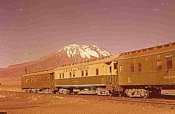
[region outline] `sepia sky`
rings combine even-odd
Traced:
[[[34,60],[60,49],[61,48],[66,45],[74,43],[81,44],[94,44],[102,46],[107,50],[115,54],[120,52],[133,50],[143,48],[175,41],[175,0],[0,0],[0,67],[6,67],[13,64],[21,63],[27,61]]]

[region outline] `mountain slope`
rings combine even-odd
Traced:
[[[17,77],[19,77],[27,72],[28,73],[40,71],[56,68],[56,67],[71,63],[85,61],[83,60],[98,58],[103,56],[107,56],[111,55],[111,53],[100,47],[95,45],[83,45],[73,44],[64,47],[61,49],[53,53],[49,54],[46,56],[42,57],[37,60],[32,61],[14,65],[12,65],[6,68],[0,70],[0,83],[11,84],[19,84],[20,80],[21,79]]]

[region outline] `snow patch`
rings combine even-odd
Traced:
[[[110,56],[111,54],[111,53],[100,47],[95,45],[83,45],[73,44],[71,45],[65,46],[65,47],[57,52],[57,53],[62,52],[67,54],[69,58],[72,57],[80,55],[82,58],[86,58],[91,59],[92,57],[96,57],[98,58],[104,56]]]

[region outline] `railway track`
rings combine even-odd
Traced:
[[[60,96],[64,97],[64,96],[68,97],[83,98],[87,100],[90,100],[88,99],[98,101],[110,102],[115,103],[113,102],[131,103],[141,104],[145,105],[144,104],[148,105],[163,106],[167,106],[173,109],[175,109],[175,96],[163,96],[159,98],[145,98],[147,99],[141,98],[137,98],[121,97],[109,96],[105,96],[89,95],[85,95],[87,94],[82,95],[72,94],[74,95],[70,94],[55,94],[53,95]],[[41,93],[44,94],[48,94],[46,93]]]
[[[148,99],[138,98],[134,98],[120,97],[116,97],[104,96],[88,95],[60,95],[63,96],[74,97],[83,98],[87,100],[91,99],[92,100],[100,101],[116,103],[118,102],[127,103],[148,105],[155,106],[164,106],[169,107],[173,109],[175,109],[175,96],[173,97],[167,97],[169,98],[162,96],[164,97],[158,98],[152,98]]]

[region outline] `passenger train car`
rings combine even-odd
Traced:
[[[54,83],[54,71],[52,70],[47,71],[39,72],[27,74],[22,76],[21,79],[21,86],[22,90],[25,90],[27,92],[32,92],[47,91],[53,91],[54,89],[55,84]]]
[[[92,60],[85,61],[80,63],[75,63],[68,65],[63,66],[52,70],[34,73],[26,74],[21,77],[21,86],[23,90],[33,92],[45,91],[46,90],[51,91],[55,93],[61,93],[65,94],[69,93],[78,94],[87,94],[110,95],[123,95],[131,97],[142,97],[157,96],[161,95],[161,90],[166,89],[175,89],[175,43],[170,43],[168,44],[162,45],[143,49],[127,52],[122,53],[118,56],[110,56]]]
[[[153,95],[160,95],[162,89],[174,89],[175,87],[175,43],[172,43],[168,44],[152,47],[139,50],[132,51],[130,52],[126,52],[119,55],[118,65],[119,71],[118,73],[119,77],[119,85],[123,87],[123,88],[129,96],[131,96],[135,94],[139,94],[144,96]]]
[[[102,92],[101,88],[102,89],[107,87],[106,86],[109,84],[115,84],[116,82],[117,69],[117,65],[115,61],[115,57],[113,56],[109,56],[111,57],[105,57],[89,61],[85,61],[85,62],[67,65],[66,66],[55,69],[55,87],[59,89],[58,90],[62,89],[63,91],[68,90],[72,91],[70,92],[76,92],[72,90],[76,89],[77,92],[81,91],[82,93],[84,92],[88,93],[89,92],[94,92],[94,90],[101,90],[100,92]],[[104,92],[106,91],[105,89]]]

